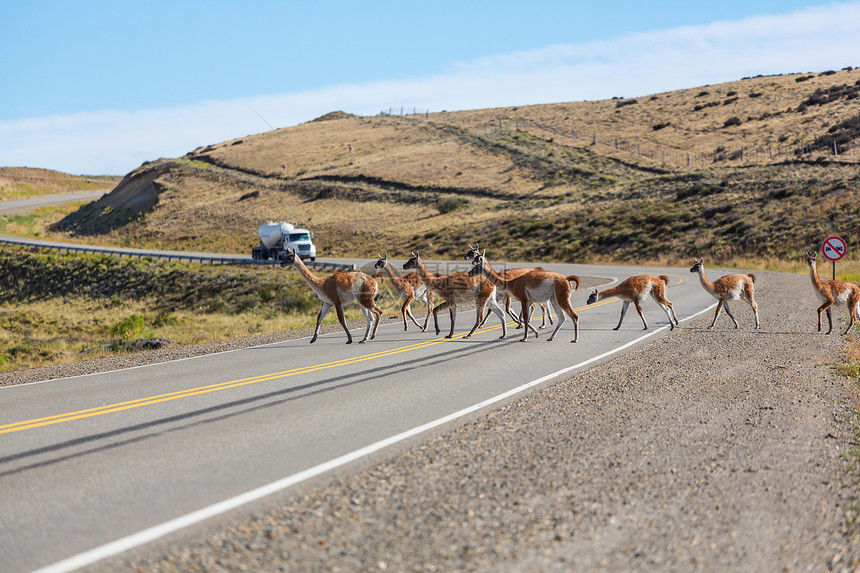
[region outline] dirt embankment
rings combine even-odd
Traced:
[[[173,571],[204,570],[375,571],[801,571],[854,570],[858,565],[858,527],[844,525],[857,496],[856,476],[846,469],[853,461],[856,388],[830,368],[841,359],[842,340],[815,332],[815,302],[807,277],[757,272],[762,329],[753,331],[749,309],[736,306],[741,328],[736,331],[724,315],[713,330],[706,329],[712,317],[704,316],[629,354],[530,395],[461,428],[301,497],[286,493],[250,519],[239,517],[205,531],[186,531],[175,538],[98,565],[94,570]]]

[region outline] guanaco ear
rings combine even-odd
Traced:
[[[597,294],[598,292],[599,291],[595,288],[591,290],[591,294]]]

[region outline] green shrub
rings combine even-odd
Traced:
[[[437,208],[440,214],[446,214],[468,206],[471,204],[471,200],[460,197],[450,197],[440,200],[437,204]]]
[[[152,338],[155,334],[151,331],[145,331],[145,321],[143,315],[133,314],[111,326],[109,332],[112,336],[116,337],[122,341],[128,341],[143,338]]]

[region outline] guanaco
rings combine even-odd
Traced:
[[[516,329],[522,328],[524,323],[522,318],[522,314],[514,314],[511,309],[511,302],[512,298],[511,294],[501,287],[497,286],[497,301],[500,302],[500,297],[504,295],[505,303],[505,310],[508,315],[517,322]],[[543,270],[542,267],[528,268],[523,268],[517,267],[505,269],[497,273],[504,279],[511,279],[535,270]],[[538,328],[545,328],[548,319],[551,326],[553,321],[546,304],[540,304],[542,315],[542,323]],[[474,264],[475,258],[481,254],[478,242],[474,247],[469,243],[470,250],[464,255],[464,260],[472,260]],[[481,323],[481,327],[485,323],[492,311],[488,309]]]
[[[841,280],[832,280],[824,281],[819,278],[816,266],[816,254],[805,252],[806,260],[809,270],[812,283],[822,304],[818,309],[818,331],[821,332],[821,313],[825,310],[829,324],[829,328],[826,334],[830,334],[833,328],[832,313],[831,305],[842,303],[847,305],[850,318],[850,322],[843,335],[847,334],[857,320],[858,306],[860,302],[860,286],[850,282]]]
[[[665,312],[669,321],[671,331],[679,323],[674,312],[673,304],[665,297],[665,291],[669,281],[669,277],[663,274],[658,277],[646,275],[639,275],[627,278],[617,286],[598,292],[597,288],[593,289],[587,301],[589,305],[613,296],[621,299],[623,303],[619,322],[613,330],[619,330],[631,302],[633,303],[644,325],[643,330],[648,330],[648,325],[641,308],[641,304],[650,296]]]
[[[393,268],[388,260],[388,256],[386,252],[385,255],[379,255],[374,268],[386,271],[391,281],[403,302],[401,309],[401,316],[404,326],[404,331],[408,330],[408,324],[406,319],[407,315],[417,327],[421,328],[422,332],[426,331],[434,304],[434,294],[421,280],[417,272],[412,272],[400,277]],[[426,303],[428,312],[422,327],[412,314],[410,306],[412,301],[416,298]]]
[[[366,332],[360,343],[365,343],[369,334],[372,341],[375,337],[382,311],[374,302],[378,287],[374,278],[360,271],[349,271],[337,272],[324,278],[315,276],[296,253],[295,249],[291,249],[281,262],[281,267],[293,265],[322,302],[322,307],[318,315],[313,336],[309,343],[314,343],[317,339],[322,320],[333,306],[336,311],[338,319],[348,337],[347,344],[352,344],[352,336],[345,323],[343,307],[348,304],[355,303],[359,304],[367,322]],[[375,314],[375,320],[371,319]]]
[[[756,279],[755,274],[734,274],[724,276],[713,282],[707,280],[703,263],[703,259],[695,260],[690,270],[691,273],[698,273],[703,288],[710,294],[719,301],[713,321],[709,328],[713,328],[723,307],[725,307],[726,312],[733,322],[736,329],[739,326],[728,305],[728,300],[746,300],[750,305],[754,313],[756,330],[760,326],[757,306],[754,299],[754,286]]]
[[[404,270],[415,269],[418,273],[421,279],[443,302],[433,309],[436,334],[440,333],[438,322],[438,312],[442,309],[447,307],[451,322],[450,331],[446,338],[453,338],[455,324],[457,303],[475,301],[477,306],[477,315],[475,324],[465,338],[469,338],[480,325],[484,309],[488,303],[502,322],[502,339],[506,338],[507,330],[505,317],[495,298],[495,286],[483,277],[472,277],[466,272],[457,272],[442,276],[429,273],[420,257],[419,252],[412,251],[412,256],[403,266]]]
[[[473,268],[469,271],[470,275],[485,275],[490,282],[500,288],[504,288],[520,301],[522,309],[523,320],[525,324],[524,335],[520,342],[526,342],[530,329],[538,338],[538,333],[529,323],[531,305],[551,301],[560,319],[548,341],[552,341],[566,320],[566,315],[572,319],[574,324],[574,338],[571,342],[575,343],[578,339],[578,316],[570,303],[571,286],[569,282],[575,282],[576,286],[573,290],[577,290],[581,282],[579,277],[575,275],[566,276],[556,272],[541,270],[533,270],[528,273],[512,279],[505,279],[495,272],[482,253],[473,260]]]

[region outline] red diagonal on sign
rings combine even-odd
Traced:
[[[838,237],[828,237],[825,241],[823,251],[826,257],[834,261],[834,259],[827,255],[827,250],[828,248],[834,252],[835,260],[840,259],[845,254],[846,246],[844,242]]]

